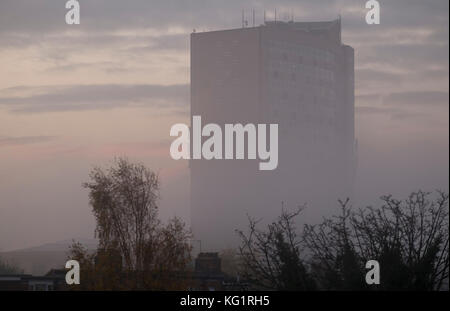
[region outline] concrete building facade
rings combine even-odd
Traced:
[[[339,19],[325,22],[269,22],[257,27],[198,33],[191,34],[191,116],[201,116],[203,124],[214,123],[221,125],[228,123],[279,124],[279,157],[277,170],[269,171],[258,171],[259,160],[191,160],[191,223],[196,240],[200,239],[207,249],[218,249],[229,246],[235,246],[238,242],[234,229],[245,229],[248,215],[268,222],[272,221],[280,214],[281,208],[293,209],[306,203],[308,207],[301,215],[302,221],[313,222],[337,209],[337,199],[352,197],[355,169],[354,98],[354,50],[341,42],[341,24]]]

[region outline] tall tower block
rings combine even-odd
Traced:
[[[293,209],[306,203],[307,208],[300,217],[301,221],[315,222],[328,215],[338,207],[337,200],[352,197],[355,169],[354,94],[354,50],[341,42],[341,25],[339,19],[325,22],[267,22],[262,26],[191,34],[191,116],[201,116],[203,125],[210,123],[220,124],[277,123],[279,127],[279,154],[278,167],[272,171],[260,171],[258,167],[260,160],[190,160],[191,184],[191,225],[196,239],[201,239],[205,249],[215,250],[238,244],[235,229],[246,229],[248,215],[269,223],[279,216],[282,208]]]

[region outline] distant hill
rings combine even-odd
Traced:
[[[76,239],[70,239],[47,243],[37,246],[21,249],[10,251],[11,252],[15,252],[42,251],[67,251],[72,243],[73,243],[73,241],[79,242],[87,248],[90,249],[96,249],[98,244],[98,240],[96,239],[88,239],[84,238],[80,239],[74,238]]]
[[[73,240],[63,240],[33,247],[5,252],[0,252],[0,258],[9,263],[15,265],[24,270],[24,273],[36,275],[43,275],[53,268],[63,268],[68,258],[69,247],[73,242]],[[95,250],[97,247],[98,241],[95,239],[73,239],[84,245],[89,250]]]

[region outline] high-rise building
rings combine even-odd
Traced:
[[[237,239],[235,229],[246,229],[247,215],[269,222],[279,216],[282,208],[293,209],[306,203],[307,208],[298,219],[314,223],[338,208],[337,200],[352,196],[355,166],[354,107],[354,49],[341,43],[341,24],[339,20],[323,22],[269,22],[257,27],[197,33],[191,34],[191,115],[201,116],[202,124],[213,123],[221,125],[228,123],[279,124],[279,154],[278,167],[272,171],[259,171],[258,166],[259,160],[191,160],[191,224],[195,238],[201,240],[206,249],[216,249],[236,245]]]

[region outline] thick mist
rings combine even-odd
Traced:
[[[268,1],[253,2],[229,1],[190,2],[182,7],[178,1],[100,1],[83,3],[81,26],[74,30],[64,23],[64,5],[56,6],[54,1],[27,1],[7,0],[0,3],[0,56],[2,71],[0,78],[0,251],[26,248],[55,241],[94,237],[95,222],[88,201],[88,193],[80,185],[88,180],[89,171],[96,165],[107,167],[116,156],[124,156],[143,163],[160,174],[161,182],[160,214],[163,219],[179,215],[190,224],[191,187],[189,162],[170,158],[170,127],[176,123],[190,124],[191,83],[190,36],[193,32],[240,28],[242,7],[251,17],[251,8],[256,10],[256,26],[263,23],[263,10],[267,9],[267,18],[272,20],[275,3]],[[399,1],[383,3],[381,25],[371,26],[364,23],[365,8],[361,1],[277,1],[278,19],[287,21],[292,11],[296,21],[334,20],[341,14],[342,42],[354,48],[355,111],[354,116],[355,166],[353,204],[357,206],[377,204],[379,195],[392,194],[401,199],[417,189],[429,191],[439,189],[449,192],[448,1]],[[279,172],[287,172],[282,185],[269,184],[259,198],[248,193],[257,193],[255,186],[246,179],[245,170],[257,170],[257,161],[249,166],[231,161],[222,164],[235,170],[244,165],[241,177],[220,175],[217,179],[232,188],[205,186],[204,195],[210,200],[211,210],[229,217],[231,212],[218,207],[218,202],[242,207],[245,212],[268,221],[281,210],[282,202],[288,209],[307,203],[303,220],[314,223],[338,208],[337,199],[347,193],[329,190],[339,182],[339,171],[333,179],[324,180],[319,168],[290,169],[282,163],[293,163],[310,145],[298,146],[298,153],[280,154],[278,171],[261,175],[258,183],[275,182]],[[212,243],[203,243],[204,250],[214,250],[235,243],[234,229],[245,229],[246,218],[234,213],[229,223],[208,223],[212,227],[230,231],[228,236],[211,236]],[[340,168],[341,157],[326,151],[321,163]],[[240,110],[229,123],[237,123],[244,112]],[[309,183],[303,186],[301,179],[306,177]],[[236,95],[236,102],[247,100]]]

